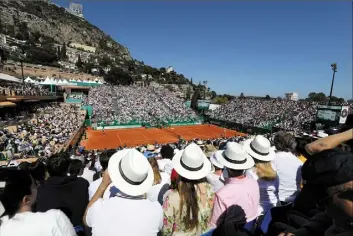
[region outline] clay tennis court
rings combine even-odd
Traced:
[[[153,128],[139,128],[123,129],[105,130],[104,132],[101,130],[94,130],[90,128],[87,129],[87,139],[81,141],[81,145],[85,147],[87,150],[111,148],[116,148],[120,146],[125,146],[129,147],[133,146],[158,143],[160,144],[176,142],[181,138],[185,140],[191,140],[197,138],[203,139],[238,136],[243,136],[244,134],[231,130],[222,128],[214,125],[194,125],[192,126],[177,126],[163,129]]]

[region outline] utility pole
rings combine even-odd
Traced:
[[[333,89],[334,82],[335,76],[336,71],[337,73],[337,63],[333,63],[332,62],[331,67],[333,71],[333,75],[332,79],[330,92],[328,105],[331,105],[331,101]]]

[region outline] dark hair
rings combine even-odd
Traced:
[[[47,168],[48,172],[50,176],[62,176],[66,175],[68,168],[70,164],[70,160],[67,154],[68,153],[57,153],[59,154],[54,154],[52,157],[48,159]]]
[[[291,133],[283,131],[279,131],[275,136],[273,142],[274,140],[274,144],[277,150],[277,151],[290,152],[294,153],[297,146],[297,143],[295,137]]]
[[[31,188],[33,181],[30,175],[27,171],[22,170],[18,170],[0,169],[0,182],[5,182],[5,187],[0,190],[0,200],[3,205],[5,209],[4,215],[8,215],[10,218],[14,216],[19,209],[20,208],[20,204],[24,197],[32,194]]]
[[[33,178],[35,180],[39,182],[43,182],[45,179],[46,169],[45,165],[42,161],[38,160],[36,160],[36,161],[30,164],[28,170],[30,174]]]
[[[23,170],[27,171],[30,165],[30,163],[25,161],[21,162],[17,167],[18,170]]]
[[[79,176],[84,167],[84,163],[83,165],[82,161],[75,159],[76,160],[71,160],[71,161],[70,165],[68,169],[68,174],[69,172],[70,176],[77,176],[75,177]]]
[[[166,159],[170,159],[170,160],[173,158],[174,154],[174,149],[169,145],[166,145],[162,146],[162,147],[160,151],[160,155],[161,153],[162,158]]]
[[[107,150],[106,150],[101,153],[99,157],[100,164],[102,167],[103,171],[105,171],[107,169],[110,157],[117,152],[115,151],[117,150],[111,149]]]

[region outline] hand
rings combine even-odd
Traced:
[[[108,187],[110,185],[111,181],[108,171],[108,169],[104,171],[103,174],[102,184],[106,187]]]

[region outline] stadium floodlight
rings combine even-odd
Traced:
[[[333,88],[335,76],[335,74],[337,71],[337,63],[333,63],[332,62],[331,67],[333,71],[333,75],[331,85],[330,93],[329,98],[328,105],[331,105],[331,101]]]

